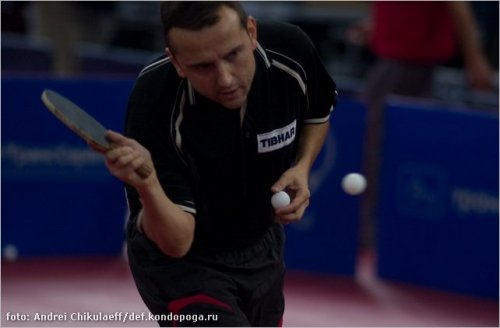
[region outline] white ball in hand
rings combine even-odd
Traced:
[[[342,180],[341,185],[343,189],[347,194],[352,195],[358,195],[364,192],[366,188],[367,184],[366,180],[364,176],[358,173],[348,173]]]
[[[271,198],[271,203],[274,208],[277,209],[284,207],[288,205],[289,205],[291,200],[289,195],[284,191],[282,191],[275,193]]]

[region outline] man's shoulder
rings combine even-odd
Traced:
[[[300,53],[301,51],[311,48],[312,43],[306,33],[296,25],[284,22],[268,21],[260,20],[257,22],[258,26],[258,38],[259,42],[265,49],[270,51],[288,54]]]
[[[175,86],[179,84],[180,79],[175,71],[172,67],[171,61],[169,57],[164,55],[157,58],[145,66],[140,72],[136,80],[132,94],[132,100],[143,102],[148,100],[146,99],[158,101],[160,100],[165,101],[167,98],[162,95],[176,88]]]
[[[264,20],[259,20],[257,21],[259,33],[264,33],[264,36],[276,37],[280,38],[285,37],[291,33],[293,34],[300,33],[301,29],[296,25],[290,23],[278,21]]]
[[[166,55],[161,55],[153,60],[153,61],[147,64],[139,73],[137,78],[138,80],[142,79],[146,80],[151,79],[161,79],[162,76],[166,76],[172,65],[170,57]]]

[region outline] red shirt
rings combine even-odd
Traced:
[[[376,55],[381,57],[419,63],[431,63],[442,62],[451,58],[455,52],[456,40],[452,17],[445,2],[423,1],[402,2],[398,1],[373,1],[373,33],[371,42],[372,50]]]

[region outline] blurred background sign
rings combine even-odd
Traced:
[[[498,196],[499,178],[499,163],[498,114],[462,108],[452,108],[433,103],[425,103],[411,99],[390,102],[386,108],[386,122],[378,221],[378,273],[383,277],[481,296],[498,298],[499,238],[499,200]]]
[[[44,88],[53,89],[68,97],[99,120],[106,127],[121,131],[126,104],[133,81],[82,80],[78,81],[42,79],[2,79],[2,248],[8,245],[11,252],[14,248],[20,256],[91,255],[102,255],[119,254],[123,244],[126,207],[122,184],[108,173],[101,155],[95,153],[78,137],[49,112],[41,102],[40,95]]]

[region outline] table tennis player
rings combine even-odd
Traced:
[[[193,325],[198,326],[281,326],[284,309],[284,225],[300,220],[309,203],[308,175],[328,132],[330,115],[336,103],[336,87],[309,38],[298,27],[284,23],[259,21],[247,15],[239,2],[163,2],[161,14],[166,44],[166,54],[146,67],[140,72],[130,97],[126,121],[126,136],[113,132],[108,132],[108,138],[120,146],[106,153],[106,163],[111,173],[125,183],[130,212],[127,230],[128,255],[131,270],[141,297],[161,326]],[[284,190],[293,198],[288,206],[275,210],[270,201],[272,194]],[[143,180],[135,171],[145,163],[154,166],[153,173]]]

